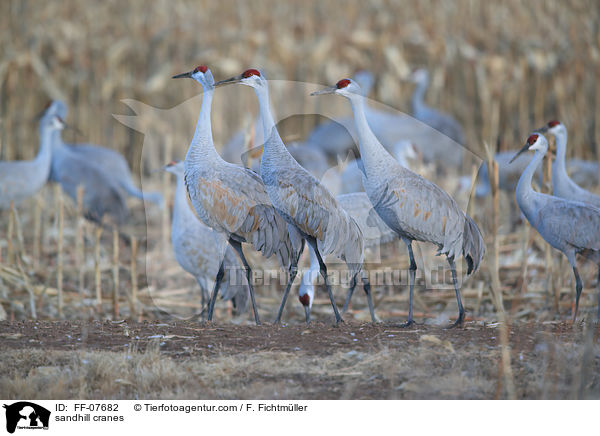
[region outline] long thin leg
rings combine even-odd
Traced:
[[[318,250],[316,238],[311,237],[307,239],[309,243],[312,247],[316,255],[319,262],[321,275],[323,276],[325,283],[326,288],[329,296],[336,319],[336,323],[344,322],[338,311],[331,288],[327,275],[327,271],[325,263],[324,263]]]
[[[370,313],[373,324],[374,323],[378,322],[375,316],[374,307],[372,300],[371,289],[370,283],[366,274],[362,274],[363,287],[366,294]]]
[[[458,326],[462,327],[464,321],[465,315],[465,311],[462,302],[459,288],[458,287],[458,283],[455,263],[453,258],[447,258],[450,265],[452,273],[453,282],[455,290],[457,301],[459,313],[458,319],[448,328],[452,328]]]
[[[417,266],[414,257],[412,246],[412,241],[407,241],[403,241],[406,243],[409,255],[410,262],[409,271],[409,276],[410,280],[409,285],[409,313],[407,322],[399,325],[400,328],[408,327],[414,324],[413,313],[413,296],[414,288]]]
[[[575,307],[573,315],[573,323],[575,322],[578,310],[579,301],[581,293],[582,293],[583,285],[576,266],[574,266],[573,269],[576,281],[576,300]]]
[[[221,282],[224,276],[224,258],[221,262],[215,281],[215,285],[213,291],[210,301],[209,300],[208,315],[207,320],[212,322],[213,313],[217,295],[218,293]]]
[[[289,292],[292,284],[295,279],[298,270],[296,261],[290,268],[288,282],[286,286],[282,300],[277,317],[274,322],[276,324],[280,323],[280,322]]]
[[[251,275],[251,271],[250,267],[247,262],[242,249],[241,243],[230,238],[229,242],[231,246],[235,249],[242,262],[245,269],[249,288],[256,326],[261,324],[259,317],[255,299],[254,290],[252,284]]]
[[[348,309],[349,304],[356,286],[357,284],[357,274],[355,274],[352,278],[348,292],[346,298],[342,311],[342,313],[345,313]]]

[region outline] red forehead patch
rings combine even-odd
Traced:
[[[531,135],[530,135],[527,141],[527,142],[529,145],[533,145],[538,139],[539,135],[537,134],[533,134]]]
[[[351,82],[351,80],[347,79],[341,79],[343,80],[338,81],[336,85],[337,88],[340,89],[347,87]]]
[[[310,300],[310,298],[308,294],[303,294],[305,295],[299,296],[299,298],[300,302],[305,306],[309,306]]]
[[[206,73],[207,69],[208,70],[207,66],[203,65],[200,65],[195,68],[194,72],[199,72]]]
[[[550,127],[551,128],[556,126],[560,124],[561,123],[557,120],[553,120],[548,122],[548,127]]]
[[[259,71],[255,69],[249,69],[245,71],[244,72],[242,75],[243,78],[247,78],[253,76],[258,76],[260,77],[261,75]]]

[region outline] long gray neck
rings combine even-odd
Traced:
[[[553,168],[553,180],[565,180],[569,178],[566,170],[566,166],[565,162],[566,158],[567,133],[566,129],[561,129],[555,134],[556,144],[556,157],[555,162]]]
[[[186,156],[186,161],[193,163],[203,163],[219,160],[220,157],[214,147],[213,142],[211,123],[211,109],[214,87],[210,87],[203,84],[204,93],[203,93],[201,110],[194,135]]]
[[[426,107],[425,101],[425,94],[428,86],[428,82],[424,80],[418,82],[413,93],[411,98],[411,102],[413,114],[419,113],[422,109]]]
[[[271,112],[270,106],[268,88],[265,86],[254,88],[259,102],[259,110],[264,132],[264,148],[261,160],[261,175],[264,174],[277,167],[285,167],[286,162],[292,166],[295,161],[287,149],[280,136],[276,127],[274,119]]]
[[[186,188],[183,173],[177,173],[177,182],[174,200],[173,213],[173,227],[176,229],[183,229],[186,227],[186,223],[197,219],[191,209],[187,199]]]
[[[391,157],[373,133],[367,121],[365,113],[365,97],[357,94],[353,94],[349,97],[353,111],[359,143],[362,162],[366,171],[380,164],[384,164],[387,159]]]
[[[536,193],[531,186],[533,177],[536,170],[544,158],[545,151],[536,150],[535,154],[523,173],[522,174],[517,185],[516,192],[517,203],[530,222],[535,219],[535,207],[533,199]]]
[[[51,158],[51,152],[55,136],[57,133],[60,140],[60,130],[54,129],[47,125],[42,125],[39,130],[40,136],[40,147],[39,151],[34,160],[35,162],[42,163],[49,162]],[[62,140],[59,141],[62,143]]]

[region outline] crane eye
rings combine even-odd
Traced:
[[[343,79],[339,81],[338,81],[336,85],[337,89],[341,89],[346,87],[352,82],[348,79]]]
[[[527,141],[529,145],[533,145],[537,140],[539,136],[538,134],[534,134],[530,135]]]

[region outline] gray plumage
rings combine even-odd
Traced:
[[[336,198],[342,208],[353,218],[360,228],[363,238],[364,244],[364,248],[367,248],[386,243],[396,239],[397,235],[381,218],[373,208],[373,206],[368,196],[365,192],[356,192],[336,196]]]
[[[128,195],[141,199],[146,199],[162,207],[164,202],[161,192],[151,192],[145,193],[138,189],[133,182],[130,169],[124,157],[117,151],[101,146],[90,144],[67,144],[63,143],[73,154],[78,156],[90,163],[99,167],[101,171],[109,177]],[[53,104],[57,113],[61,118],[66,119],[68,107],[62,102],[56,100]],[[53,172],[49,179],[57,181]],[[61,135],[54,135],[57,138]]]
[[[301,243],[292,230],[291,235],[287,224],[278,214],[270,201],[261,178],[251,170],[224,161],[217,152],[213,144],[210,113],[214,88],[214,79],[209,69],[203,66],[197,68],[192,72],[173,77],[189,77],[199,82],[204,90],[201,111],[194,136],[188,150],[185,161],[185,182],[192,203],[200,219],[207,225],[224,236],[236,251],[244,264],[249,282],[251,272],[241,249],[241,243],[246,242],[251,244],[266,257],[275,254],[282,266],[290,269],[295,268],[302,249]],[[220,280],[219,273],[209,308],[209,320],[211,319]],[[252,287],[250,283],[250,292],[256,323],[260,324]]]
[[[247,311],[249,291],[246,277],[238,274],[242,267],[235,253],[223,235],[216,232],[201,222],[196,216],[188,199],[184,178],[184,166],[183,162],[168,164],[164,169],[176,175],[177,183],[174,197],[172,225],[171,230],[171,240],[176,259],[183,269],[194,276],[201,289],[202,295],[202,307],[213,286],[221,263],[223,261],[225,272],[220,288],[222,298],[226,300],[232,300],[238,314]]]
[[[53,132],[52,147],[51,179],[59,183],[63,191],[71,197],[76,202],[78,185],[84,188],[83,207],[86,218],[99,223],[108,215],[117,226],[124,223],[128,216],[128,210],[125,199],[119,186],[113,179],[92,162],[75,152],[63,142],[59,131]],[[66,114],[66,108],[62,102],[54,101],[46,110],[45,114]]]
[[[574,182],[580,186],[588,188],[599,184],[599,179],[600,173],[598,161],[590,161],[574,158],[567,161],[567,168],[571,178]]]
[[[412,250],[412,240],[434,243],[438,248],[438,254],[445,254],[451,267],[459,311],[459,317],[455,325],[463,324],[464,314],[456,274],[454,259],[462,254],[467,262],[467,275],[479,268],[485,250],[482,236],[476,224],[463,212],[449,195],[436,185],[399,164],[385,149],[377,139],[369,127],[365,113],[365,105],[364,98],[357,84],[349,79],[343,79],[335,86],[312,94],[336,93],[348,98],[352,106],[358,134],[364,171],[363,183],[367,194],[376,211],[382,219],[407,245],[410,259],[410,287],[409,320],[405,325],[412,325],[412,298],[416,267]]]
[[[360,272],[363,260],[363,244],[362,235],[357,224],[343,209],[332,194],[312,175],[297,162],[288,151],[277,130],[270,108],[267,79],[257,70],[249,70],[241,75],[223,82],[234,81],[253,87],[258,98],[260,115],[262,120],[265,143],[261,163],[260,172],[270,199],[279,214],[307,240],[317,255],[335,316],[337,322],[342,321],[336,306],[327,278],[326,268],[321,256],[331,254],[345,261],[353,277]],[[277,320],[280,319],[287,297],[287,291],[283,298]],[[371,302],[369,289],[365,290]]]
[[[494,155],[494,159],[497,163],[498,167],[498,188],[512,194],[515,190],[521,175],[529,163],[529,159],[524,155],[519,155],[515,161],[510,164],[510,160],[514,157],[518,150],[510,150],[499,152]],[[487,162],[484,162],[482,166],[478,177],[479,181],[475,192],[477,196],[485,196],[491,194],[491,187],[489,181]],[[541,167],[536,169],[535,177],[541,187],[543,176]]]
[[[573,269],[576,281],[576,302],[572,320],[576,319],[580,295],[583,288],[583,284],[579,275],[576,262],[576,254],[582,254],[599,265],[600,275],[600,209],[589,204],[577,201],[573,201],[537,192],[532,189],[531,182],[535,170],[541,163],[548,149],[548,142],[542,134],[534,133],[529,137],[527,142],[519,153],[529,150],[535,150],[535,154],[519,180],[516,191],[517,203],[529,222],[551,246],[564,253]]]
[[[16,204],[39,191],[45,184],[48,178],[50,172],[52,151],[52,139],[54,132],[59,132],[65,125],[57,114],[47,113],[41,118],[39,127],[40,139],[40,149],[35,159],[28,161],[6,161],[0,162],[0,210],[9,208],[12,200]]]
[[[411,99],[411,105],[414,118],[419,120],[452,139],[459,144],[464,145],[465,141],[464,134],[461,126],[455,119],[448,115],[430,107],[425,102],[425,94],[427,90],[429,82],[429,75],[426,69],[419,69],[412,74],[411,79],[417,84]]]

